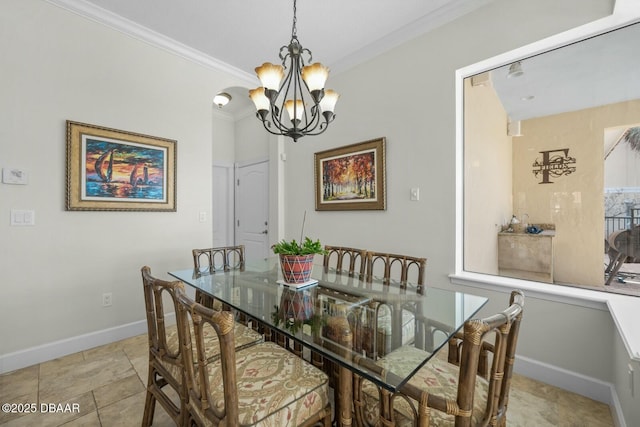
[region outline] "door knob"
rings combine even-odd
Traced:
[[[261,233],[264,234],[268,234],[268,230],[265,230]]]

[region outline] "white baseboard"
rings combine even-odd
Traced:
[[[616,427],[626,427],[621,406],[615,388],[613,384],[574,372],[525,357],[517,356],[514,367],[516,373],[545,383],[592,399],[606,404],[610,406],[614,423]]]
[[[9,372],[51,360],[71,354],[138,335],[143,334],[147,332],[147,327],[146,320],[143,320],[69,338],[6,354],[0,355],[0,374]],[[174,321],[173,312],[171,316]]]

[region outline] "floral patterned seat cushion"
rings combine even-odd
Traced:
[[[431,359],[410,379],[409,383],[432,394],[447,398],[455,401],[457,396],[457,390],[459,370],[457,366],[447,362],[447,351],[443,348],[436,356]],[[472,414],[472,425],[479,425],[486,411],[488,384],[487,380],[477,375],[474,398],[474,406]],[[374,384],[364,380],[363,391],[365,402],[365,415],[368,421],[375,423],[378,418],[378,393]],[[408,426],[413,425],[414,417],[409,405],[405,399],[396,397],[393,402],[394,414],[397,426]],[[411,346],[404,346],[390,354],[394,364],[403,361],[412,365],[412,359],[419,358],[424,360],[424,352]],[[454,426],[455,417],[431,408],[430,415],[430,425],[437,426]],[[391,362],[382,358],[377,363],[384,365]],[[415,400],[411,399],[417,410],[418,404]]]
[[[286,350],[270,342],[266,342],[236,352],[236,376],[238,391],[239,423],[243,426],[259,425],[264,427],[275,426],[294,426],[300,424],[327,406],[329,401],[328,378],[323,372]],[[224,400],[221,361],[219,360],[208,366],[211,395],[211,409],[217,417],[222,417],[224,409]],[[199,419],[205,419],[197,408],[193,408]]]

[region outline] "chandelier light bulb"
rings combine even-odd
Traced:
[[[292,123],[296,124],[296,121],[301,121],[304,111],[304,105],[302,100],[287,100],[285,103],[285,108],[287,112]]]
[[[284,70],[283,66],[270,63],[264,63],[263,65],[255,69],[256,73],[262,84],[262,86],[266,89],[278,91],[280,87],[280,83],[284,77]]]
[[[308,89],[312,92],[318,90],[323,90],[324,86],[329,74],[329,68],[325,66],[320,63],[314,63],[314,64],[303,67],[301,74],[302,78],[307,85]]]
[[[333,114],[336,104],[340,95],[333,90],[329,89],[325,91],[324,96],[319,104],[322,112],[330,112]]]
[[[249,91],[249,96],[253,102],[255,106],[257,111],[268,111],[270,108],[270,104],[269,100],[265,95],[265,91],[264,87],[259,87]]]

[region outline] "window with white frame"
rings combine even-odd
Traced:
[[[463,242],[462,264],[465,271],[615,292],[640,295],[640,72],[640,43],[640,22],[629,25],[466,77],[463,82]]]

